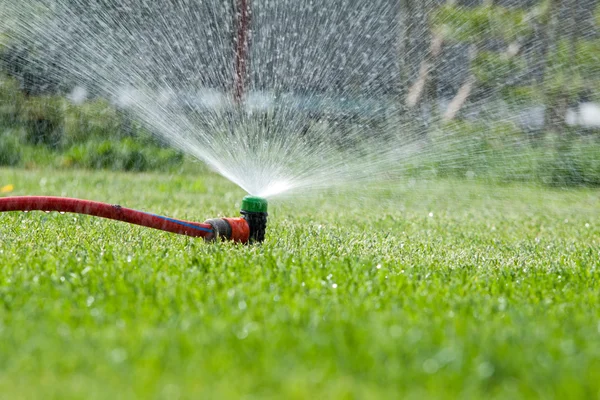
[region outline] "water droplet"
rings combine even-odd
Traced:
[[[439,369],[439,363],[434,359],[427,359],[423,364],[423,369],[426,373],[431,374],[432,374],[436,373]]]
[[[120,363],[124,362],[127,358],[127,351],[121,348],[117,348],[117,349],[112,350],[110,354],[112,360],[116,363]]]
[[[494,366],[491,363],[487,362],[482,362],[477,368],[477,370],[478,374],[481,378],[486,379],[492,376],[495,370]]]

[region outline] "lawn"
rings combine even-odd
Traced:
[[[207,244],[199,240],[92,217],[41,213],[0,214],[0,388],[1,398],[155,398],[159,399],[194,398],[484,398],[596,398],[600,396],[600,196],[599,190],[550,190],[532,186],[498,185],[460,181],[430,181],[401,184],[382,188],[354,188],[345,193],[323,193],[297,201],[293,198],[272,201],[267,239],[263,246],[240,246],[227,243]],[[218,176],[205,172],[171,175],[73,171],[0,169],[0,186],[14,184],[12,195],[45,194],[87,198],[197,221],[219,216],[235,216],[244,193]]]

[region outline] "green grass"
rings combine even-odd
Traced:
[[[429,181],[361,195],[322,194],[294,205],[292,201],[272,201],[267,239],[263,246],[245,247],[227,243],[215,244],[91,217],[37,213],[0,214],[0,391],[2,398],[326,398],[580,398],[600,397],[600,260],[599,190],[562,191],[521,186],[494,186],[457,181]],[[15,184],[13,195],[46,194],[89,198],[192,220],[235,214],[244,193],[222,179],[206,172],[181,176],[95,172],[41,171],[0,169],[0,185]]]

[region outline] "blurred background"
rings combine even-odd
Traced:
[[[371,60],[379,58],[378,63],[329,59],[329,63],[355,64],[351,74],[324,74],[315,80],[312,75],[285,77],[285,68],[269,70],[270,65],[259,65],[250,73],[248,98],[260,109],[268,110],[272,101],[267,76],[278,76],[278,83],[303,101],[293,102],[309,123],[334,123],[341,136],[358,130],[366,136],[382,129],[404,129],[420,137],[428,146],[425,156],[412,159],[405,172],[414,177],[451,177],[500,181],[524,181],[559,187],[576,186],[600,186],[600,6],[597,0],[389,0],[388,12],[368,20],[389,28],[376,30],[386,34],[372,38],[351,22],[354,14],[342,12],[360,0],[330,0],[322,3],[347,20],[348,32],[336,32],[347,39],[335,54],[351,54]],[[60,71],[70,50],[57,46],[39,47],[39,37],[35,42],[14,33],[17,19],[14,6],[1,11],[3,19],[0,29],[0,166],[72,168],[76,167],[132,171],[158,170],[176,172],[185,167],[186,156],[157,139],[134,118],[119,98],[103,98],[91,84],[82,85],[79,78]],[[222,37],[198,39],[196,51],[201,59],[193,64],[212,71],[233,69],[236,2],[212,0],[197,3]],[[177,71],[169,78],[171,87],[182,86],[179,95],[187,103],[209,108],[215,105],[228,80],[216,77],[209,93],[186,93],[185,82],[194,71]],[[250,65],[255,50],[270,51],[260,44],[261,18],[268,18],[273,2],[254,2],[254,42],[250,42]],[[318,102],[318,92],[331,93],[339,85],[347,92],[351,85],[361,86],[369,96],[341,97],[337,103],[323,108]],[[126,6],[110,1],[93,1],[88,7],[108,14],[135,13],[135,1]],[[285,0],[276,7],[289,7],[286,15],[313,13],[316,20],[329,18],[319,4],[304,8]],[[317,29],[300,25],[296,28],[301,35],[320,35]],[[36,0],[9,0],[35,6]],[[390,123],[390,109],[394,110],[395,123]],[[36,7],[27,7],[34,19]],[[78,0],[71,7],[82,7]]]

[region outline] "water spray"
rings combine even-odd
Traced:
[[[243,199],[241,209],[242,217],[232,218],[220,218],[210,219],[202,223],[176,219],[105,203],[80,199],[45,196],[24,196],[20,197],[12,197],[0,198],[0,212],[21,211],[25,212],[36,211],[84,214],[104,218],[121,221],[142,226],[193,237],[201,237],[208,241],[212,241],[218,238],[222,240],[229,240],[239,243],[260,243],[264,241],[267,219],[267,200],[256,196],[247,196]]]

